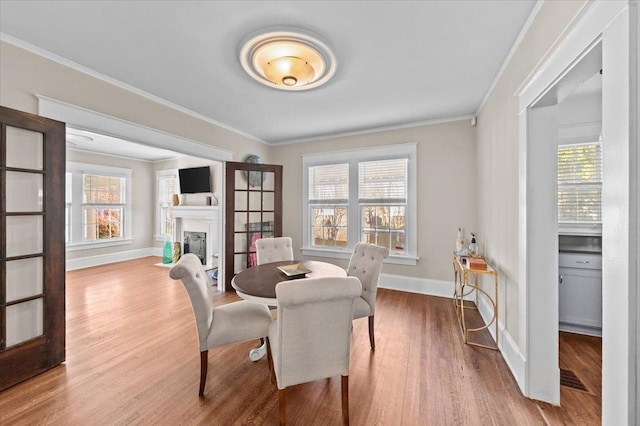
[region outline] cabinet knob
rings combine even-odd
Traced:
[[[559,275],[559,283],[563,283],[563,275]]]

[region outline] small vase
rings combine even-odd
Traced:
[[[180,258],[181,254],[181,246],[179,242],[174,242],[173,245],[173,263],[177,263]]]
[[[163,251],[163,264],[171,264],[173,261],[172,249],[170,240],[166,239],[164,244]]]

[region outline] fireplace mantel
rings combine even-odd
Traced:
[[[173,241],[181,243],[181,253],[184,249],[184,232],[206,232],[206,260],[205,269],[211,269],[218,266],[218,258],[220,247],[218,233],[219,206],[187,205],[173,206],[172,211],[173,228],[174,230]]]

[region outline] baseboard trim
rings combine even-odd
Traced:
[[[435,280],[388,274],[380,274],[378,287],[388,289],[433,296],[451,298],[454,290],[454,283],[450,281]]]
[[[439,297],[451,298],[454,291],[454,282],[450,281],[436,280],[418,278],[387,274],[380,274],[379,287],[392,290],[402,291]],[[499,349],[507,365],[515,379],[522,393],[524,394],[525,372],[525,360],[519,348],[514,340],[505,328],[502,322],[498,320],[499,345]],[[492,308],[488,301],[481,297],[479,300],[479,311],[485,323],[493,317]],[[493,325],[490,329],[490,332],[495,341],[495,328]],[[475,300],[473,293],[466,297],[467,300]]]
[[[66,271],[68,271],[85,268],[134,259],[151,256],[161,255],[161,249],[156,250],[155,248],[147,248],[143,249],[139,249],[94,256],[90,256],[74,259],[66,259]],[[159,250],[160,254],[155,253]]]
[[[498,346],[501,353],[519,387],[521,392],[525,395],[525,359],[516,343],[503,324],[498,317],[498,324],[499,342]],[[485,298],[479,297],[479,311],[485,323],[491,320],[493,316],[492,307]],[[495,327],[494,325],[488,328],[495,342]]]

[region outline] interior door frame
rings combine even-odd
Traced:
[[[0,391],[61,364],[65,359],[65,240],[64,236],[65,222],[64,215],[66,151],[65,144],[65,123],[24,112],[0,106],[1,137],[0,142],[0,220],[0,300]],[[43,293],[32,297],[43,299],[43,334],[8,349],[6,347],[6,262],[35,256],[43,256]],[[6,130],[7,126],[43,133],[43,205],[41,213],[25,212],[6,212],[6,175],[8,171],[33,173],[35,171],[6,166]],[[43,217],[43,253],[7,258],[6,243],[6,216],[16,216],[40,213]]]
[[[227,161],[225,165],[225,234],[224,267],[224,291],[235,291],[231,285],[231,281],[235,274],[235,253],[234,249],[235,243],[235,207],[236,175],[236,171],[267,173],[274,173],[274,220],[273,229],[270,233],[275,237],[282,236],[282,207],[283,203],[282,190],[282,175],[283,167],[278,165],[236,162]],[[259,212],[249,210],[248,205],[246,212]],[[250,185],[247,181],[247,189]]]

